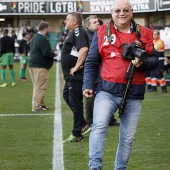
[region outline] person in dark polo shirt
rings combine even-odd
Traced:
[[[65,82],[63,93],[63,97],[65,101],[70,108],[73,113],[73,128],[71,133],[68,138],[67,138],[63,141],[64,143],[69,142],[78,142],[83,140],[82,129],[87,124],[83,114],[84,114],[83,109],[83,97],[82,92],[83,78],[83,74],[84,70],[83,66],[88,52],[89,44],[88,36],[86,30],[83,28],[82,23],[82,15],[78,12],[71,12],[67,14],[65,22],[66,23],[66,27],[69,31],[67,36],[64,42],[61,53],[61,63],[63,74],[63,75]]]

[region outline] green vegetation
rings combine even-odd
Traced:
[[[0,116],[0,169],[5,170],[52,170],[53,146],[53,139],[54,119],[54,115],[48,115],[54,113],[56,67],[54,62],[54,67],[50,70],[50,74],[48,88],[45,97],[46,105],[51,109],[47,112],[37,112],[45,115],[43,116],[30,116],[36,112],[31,112],[32,84],[27,69],[27,76],[30,80],[26,82],[21,82],[19,78],[19,63],[15,63],[14,65],[16,76],[16,87],[11,87],[11,81],[8,69],[7,70],[7,80],[8,86],[5,88],[0,88],[0,115],[18,114],[15,116]],[[142,108],[141,115],[134,143],[131,157],[128,166],[128,170],[169,170],[170,164],[170,129],[169,125],[170,115],[170,88],[168,87],[169,93],[163,94],[160,91],[156,93],[146,93]],[[85,137],[83,142],[77,143],[68,143],[64,144],[64,162],[65,170],[88,170],[88,140],[89,136],[88,133]],[[106,138],[105,151],[103,161],[103,170],[112,170],[118,142],[119,127],[109,127]],[[63,127],[63,139],[67,138],[71,132],[73,120],[72,114],[70,110],[63,100],[62,95],[63,83],[62,76],[60,76],[61,86],[61,103]]]

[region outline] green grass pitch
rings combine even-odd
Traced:
[[[0,170],[52,170],[53,168],[52,162],[53,158],[54,121],[55,101],[56,68],[56,62],[50,70],[48,88],[45,94],[46,105],[51,108],[48,112],[37,112],[43,115],[31,115],[37,113],[31,111],[32,85],[28,70],[26,71],[26,75],[29,81],[21,82],[19,76],[19,63],[14,63],[16,82],[16,86],[12,87],[8,67],[6,72],[8,86],[5,88],[0,88]],[[145,93],[145,99],[142,104],[142,109],[139,123],[133,146],[132,154],[128,164],[128,170],[170,170],[170,93],[170,89],[168,85],[168,93],[161,93],[159,88],[157,93]],[[83,142],[77,143],[67,143],[63,145],[64,157],[64,170],[88,170],[88,145],[89,133],[85,137]],[[103,170],[113,170],[114,160],[118,142],[119,127],[109,127],[107,132],[106,139],[105,150],[103,160]],[[63,80],[60,68],[61,106],[62,115],[63,139],[67,138],[71,132],[73,121],[72,113],[62,98]],[[118,117],[118,113],[116,113],[116,117]]]

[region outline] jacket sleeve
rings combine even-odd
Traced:
[[[139,67],[140,72],[141,71],[150,71],[154,70],[158,67],[159,63],[158,55],[157,55],[155,50],[154,50],[147,60]]]
[[[86,59],[84,67],[84,71],[83,84],[83,92],[86,89],[90,89],[94,90],[95,83],[98,77],[99,69],[101,62],[101,58],[98,48],[98,41],[97,32],[96,32],[93,37],[93,39],[87,56]]]
[[[51,46],[48,39],[47,38],[43,38],[41,42],[41,49],[44,57],[48,58],[52,58],[56,56],[55,55],[51,48]]]

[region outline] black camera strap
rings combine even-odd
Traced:
[[[112,39],[110,25],[110,23],[108,23],[106,28],[106,32],[107,38],[109,42],[110,44],[112,40]]]
[[[133,78],[135,67],[132,63],[131,61],[130,63],[126,73],[126,77],[127,83],[126,88],[124,92],[123,98],[122,99],[121,104],[119,108],[119,118],[121,118],[121,117],[124,113],[124,107],[125,109],[127,95],[130,88],[131,82]]]
[[[135,24],[136,32],[136,36],[140,42],[144,45],[144,44],[140,38],[141,38],[141,34],[139,24],[138,24],[133,20],[132,19],[132,24]],[[111,32],[110,23],[111,25],[112,19],[108,24],[107,22],[106,32],[107,38],[109,43],[111,43],[112,39]],[[124,43],[118,47],[115,48],[120,48],[121,47],[125,44],[127,43]],[[113,46],[115,47],[114,44]]]
[[[106,33],[108,42],[111,43],[112,40],[111,31],[110,25],[111,21],[108,23],[107,22]],[[122,46],[126,44],[127,43],[124,43],[119,46],[115,46],[114,44],[110,44],[112,45],[116,48],[118,49],[122,47]]]
[[[141,38],[141,34],[139,24],[134,23],[136,24],[136,35],[138,39],[142,44],[144,46],[145,46],[143,42],[140,38]]]
[[[141,41],[140,39],[141,37],[140,29],[139,24],[136,24],[136,35],[139,41],[140,40]]]

